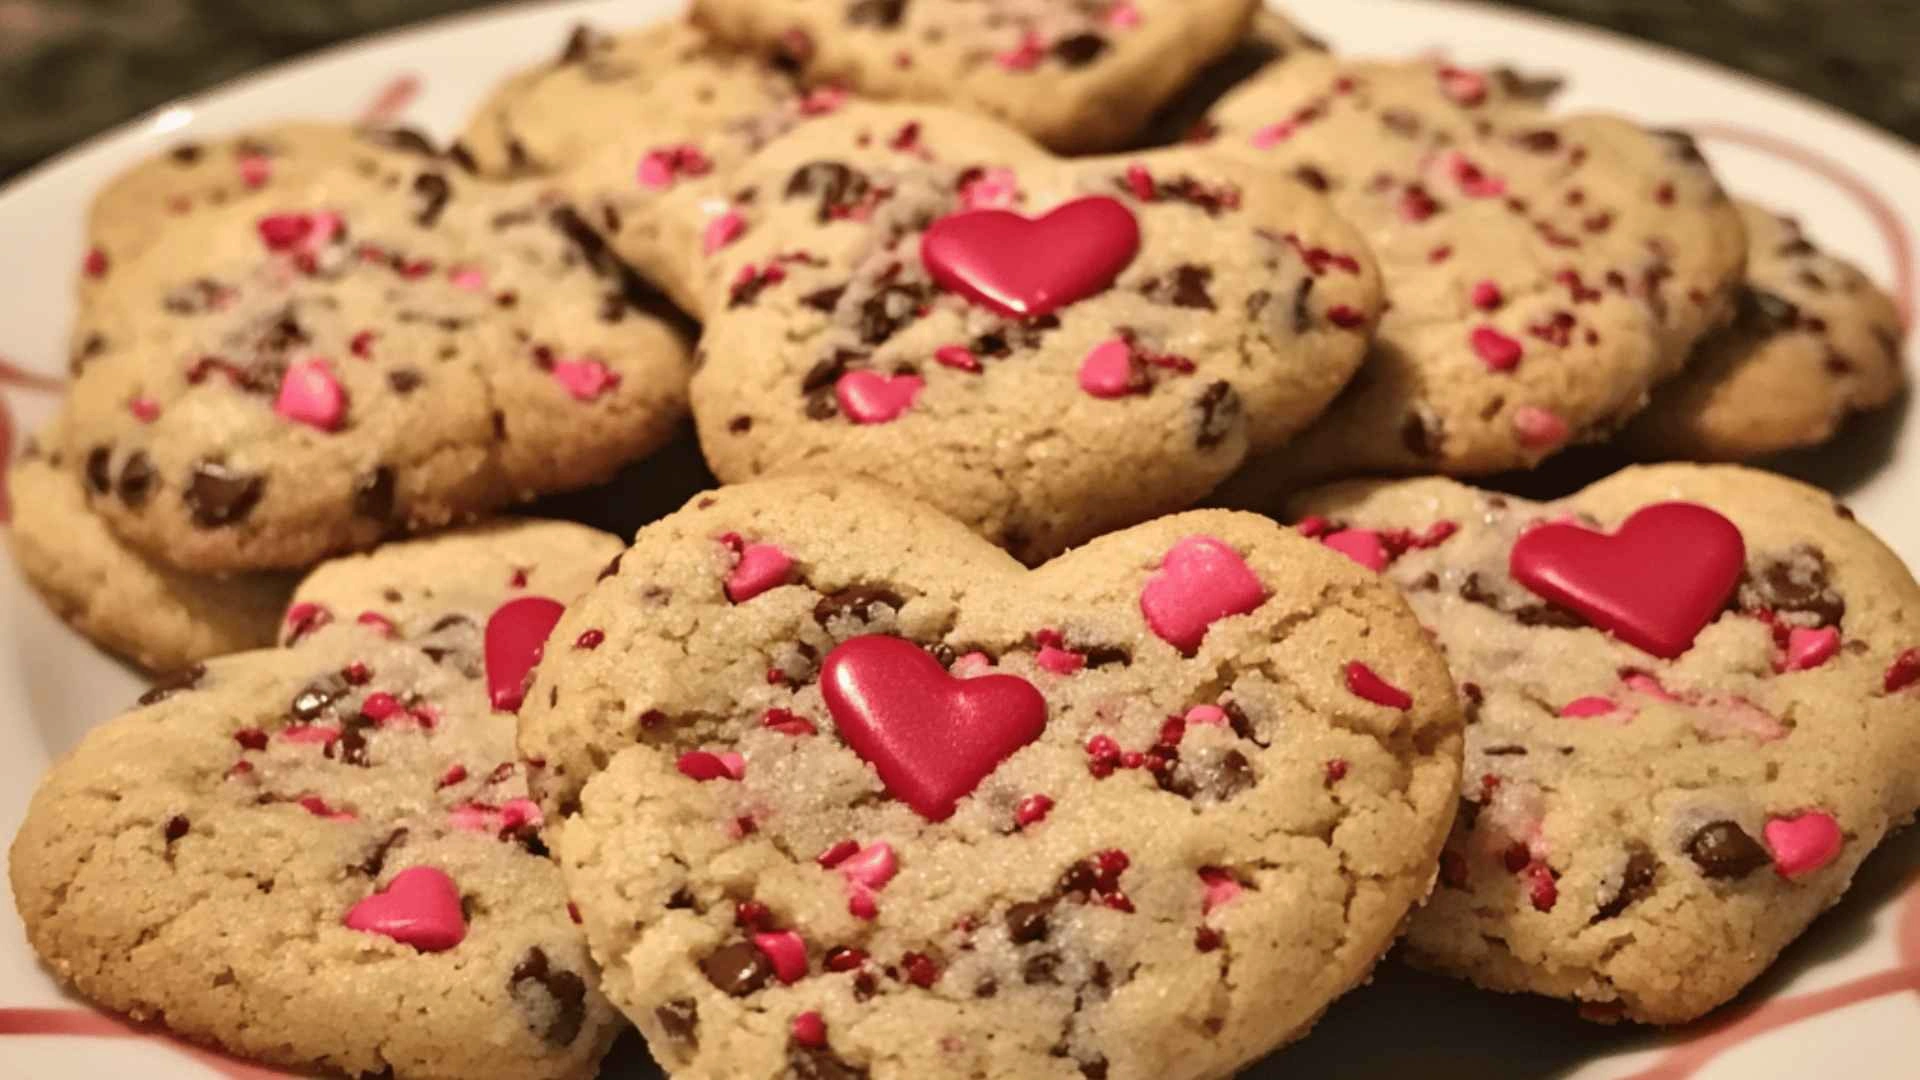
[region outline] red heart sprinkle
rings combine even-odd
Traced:
[[[1240,896],[1245,888],[1228,871],[1214,867],[1204,867],[1198,872],[1204,886],[1203,914],[1209,914],[1217,908],[1229,903]]]
[[[1033,319],[1107,289],[1138,253],[1140,242],[1139,222],[1125,204],[1108,196],[1091,196],[1070,201],[1035,219],[1008,210],[992,209],[965,210],[936,220],[921,239],[921,260],[931,276],[942,286],[1004,315]]]
[[[1832,815],[1819,811],[1809,811],[1788,817],[1774,817],[1765,824],[1763,834],[1779,875],[1791,879],[1814,872],[1830,863],[1841,851],[1844,841],[1842,829]]]
[[[824,1020],[817,1011],[806,1011],[795,1016],[791,1023],[791,1032],[794,1043],[804,1047],[817,1048],[825,1046],[827,1041],[827,1030]]]
[[[1093,397],[1105,399],[1119,398],[1146,389],[1148,385],[1137,371],[1132,348],[1126,340],[1115,338],[1101,342],[1087,353],[1079,369],[1077,378],[1080,388]]]
[[[1367,665],[1359,661],[1349,661],[1344,668],[1344,678],[1347,689],[1355,695],[1375,704],[1403,711],[1410,709],[1413,702],[1408,693],[1383,679]]]
[[[1889,666],[1883,676],[1883,692],[1888,693],[1896,693],[1920,680],[1920,648],[1910,648],[1901,653]]]
[[[312,359],[291,364],[286,370],[274,406],[275,412],[284,418],[327,432],[338,431],[346,413],[346,394],[324,359]]]
[[[752,936],[753,944],[773,965],[775,974],[784,985],[794,983],[807,973],[808,963],[805,943],[797,933],[789,930],[757,933]]]
[[[846,373],[836,382],[835,391],[841,410],[854,422],[860,424],[874,424],[890,422],[911,408],[925,384],[920,376],[908,374],[885,376],[866,369]]]
[[[1365,529],[1343,529],[1320,537],[1323,544],[1346,555],[1355,562],[1376,572],[1384,571],[1391,561],[1391,556],[1378,532]]]
[[[546,640],[564,612],[563,604],[546,597],[529,596],[515,599],[501,606],[489,618],[484,635],[484,661],[491,704],[496,711],[517,712],[522,703],[528,677],[540,659]]]
[[[1523,354],[1523,348],[1519,341],[1490,326],[1480,326],[1470,334],[1470,343],[1476,354],[1490,370],[1499,371],[1513,370],[1519,363]]]
[[[381,934],[425,952],[441,952],[462,943],[467,931],[459,890],[450,877],[438,868],[416,865],[397,874],[384,890],[360,900],[347,913],[343,922],[350,929]]]
[[[1140,596],[1140,609],[1153,632],[1186,655],[1194,655],[1212,624],[1222,618],[1252,612],[1268,597],[1264,586],[1236,551],[1218,539],[1202,535],[1183,538],[1163,558],[1161,568],[1146,584]]]
[[[746,769],[744,757],[736,752],[725,752],[719,753],[697,750],[684,753],[677,760],[676,767],[682,774],[698,782],[705,782],[719,779],[738,780],[743,779]]]
[[[1837,654],[1841,641],[1840,633],[1836,627],[1825,627],[1817,629],[1794,627],[1789,632],[1782,670],[1786,672],[1806,671],[1820,666]]]
[[[928,820],[941,821],[1011,754],[1038,738],[1047,723],[1048,707],[1045,698],[1026,680],[1002,673],[957,680],[924,650],[898,637],[868,634],[845,641],[828,654],[821,668],[821,688],[835,725],[854,752],[873,765],[887,790]]]
[[[1671,660],[1689,649],[1698,633],[1720,613],[1736,586],[1745,564],[1744,540],[1737,526],[1716,511],[1693,503],[1672,502],[1650,505],[1636,512],[1612,536],[1569,522],[1545,523],[1522,534],[1509,555],[1511,576],[1533,593],[1582,615],[1589,623],[1650,654]]]
[[[580,360],[561,360],[553,363],[550,374],[575,400],[586,402],[593,401],[620,384],[622,378],[601,361],[592,359]]]
[[[730,601],[737,604],[751,599],[770,589],[788,582],[793,565],[793,559],[780,547],[766,543],[745,544],[737,562],[724,583],[725,593]]]

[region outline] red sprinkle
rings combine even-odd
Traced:
[[[947,367],[972,373],[979,373],[982,369],[981,361],[964,345],[946,345],[936,349],[934,355],[936,362]]]
[[[717,753],[696,750],[682,754],[676,764],[678,771],[692,779],[703,782],[720,779],[739,780],[744,777],[745,763],[741,755],[733,752]]]
[[[361,714],[376,723],[383,723],[406,711],[397,698],[389,692],[375,692],[367,696],[361,707]]]
[[[795,714],[789,710],[780,708],[771,708],[762,716],[762,726],[786,735],[796,737],[816,735],[818,729],[812,722]]]
[[[817,1048],[826,1046],[827,1036],[825,1021],[817,1011],[806,1011],[794,1017],[791,1024],[791,1032],[794,1043],[804,1047]]]
[[[1557,901],[1557,885],[1551,869],[1545,863],[1535,862],[1527,867],[1526,872],[1529,881],[1528,890],[1531,903],[1536,910],[1543,912],[1551,912]]]
[[[816,862],[824,868],[834,868],[859,851],[860,845],[854,840],[848,839],[837,842],[825,850],[816,858]]]
[[[253,751],[265,750],[268,744],[268,736],[265,731],[254,728],[244,728],[235,732],[233,738],[243,749]]]
[[[1156,186],[1146,166],[1136,163],[1128,166],[1126,173],[1126,183],[1133,194],[1144,201],[1152,201],[1156,196]]]
[[[1048,815],[1055,804],[1049,796],[1037,793],[1025,797],[1016,805],[1015,814],[1016,825],[1022,829],[1043,821]]]
[[[83,262],[83,271],[89,278],[98,279],[104,276],[109,270],[109,260],[104,250],[98,247],[93,247],[87,253]]]
[[[1523,354],[1523,348],[1517,340],[1490,326],[1482,326],[1473,331],[1470,338],[1471,345],[1476,354],[1489,369],[1497,371],[1507,371],[1517,366]]]
[[[843,973],[859,969],[865,964],[867,957],[862,950],[837,946],[826,953],[822,964],[828,972]]]
[[[1329,787],[1345,778],[1349,771],[1349,763],[1343,759],[1334,759],[1326,762],[1326,783]]]
[[[1920,680],[1920,648],[1910,648],[1899,655],[1886,671],[1883,680],[1883,690],[1887,693],[1894,693],[1902,690]]]
[[[372,671],[364,662],[354,661],[341,671],[342,676],[350,685],[357,686],[364,685],[370,681],[372,676]]]
[[[574,647],[581,650],[594,650],[605,641],[605,634],[601,629],[591,628],[582,632],[576,639]]]
[[[1362,326],[1366,321],[1365,315],[1357,309],[1347,304],[1336,304],[1328,309],[1327,316],[1330,322],[1342,329],[1353,329]]]
[[[922,988],[930,988],[938,981],[941,971],[938,965],[930,958],[918,952],[907,952],[902,959],[902,966],[909,981]]]
[[[438,787],[443,788],[450,787],[463,781],[468,777],[468,772],[464,766],[456,763],[449,768],[439,781]]]
[[[1116,740],[1106,734],[1102,733],[1091,736],[1084,746],[1089,757],[1089,771],[1097,778],[1104,778],[1111,775],[1115,768],[1122,764],[1122,751]]]
[[[737,901],[735,908],[735,923],[742,928],[755,931],[765,930],[772,925],[772,913],[765,904],[752,900]]]
[[[1413,699],[1407,692],[1387,682],[1365,664],[1359,661],[1350,661],[1345,665],[1344,672],[1346,688],[1358,697],[1383,706],[1403,711],[1410,710]]]
[[[1483,280],[1474,286],[1471,293],[1471,302],[1477,308],[1483,311],[1494,311],[1504,304],[1504,296],[1497,284],[1490,280]]]

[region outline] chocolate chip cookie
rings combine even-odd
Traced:
[[[1909,765],[1920,752],[1920,642],[1910,621],[1920,590],[1899,559],[1826,494],[1779,477],[1724,465],[1630,468],[1558,503],[1532,504],[1435,479],[1338,486],[1300,499],[1301,529],[1397,583],[1445,652],[1467,707],[1467,762],[1460,814],[1443,858],[1440,889],[1413,921],[1404,950],[1410,961],[1502,991],[1527,991],[1582,1001],[1592,1014],[1663,1024],[1690,1021],[1735,996],[1844,891],[1864,858],[1920,806],[1920,782]]]
[[[532,783],[556,828],[551,839],[615,1002],[638,1024],[668,1072],[732,1077],[843,1076],[1201,1077],[1225,1075],[1302,1032],[1334,997],[1361,981],[1429,885],[1455,798],[1460,714],[1444,667],[1400,599],[1361,570],[1259,517],[1219,512],[1178,515],[1106,537],[1031,573],[955,521],[868,483],[843,479],[786,479],[719,489],[643,532],[612,573],[561,619],[521,710],[523,754],[540,764]]]

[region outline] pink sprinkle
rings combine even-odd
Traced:
[[[1017,826],[1025,828],[1043,821],[1048,815],[1055,804],[1051,798],[1043,794],[1033,794],[1024,798],[1016,805],[1015,818]]]
[[[463,266],[449,269],[449,281],[457,287],[469,291],[484,291],[487,286],[487,277],[483,269],[475,267]]]
[[[966,678],[978,676],[991,670],[994,665],[992,659],[983,652],[975,651],[964,654],[956,659],[950,671],[955,677]]]
[[[1399,206],[1399,212],[1402,219],[1410,223],[1417,223],[1426,221],[1440,211],[1439,204],[1422,188],[1416,185],[1408,188],[1402,195]]]
[[[1504,296],[1497,284],[1490,280],[1483,280],[1474,286],[1471,293],[1471,303],[1481,311],[1493,311],[1501,307],[1504,302]]]
[[[104,277],[109,268],[108,256],[104,250],[96,246],[89,250],[83,260],[83,271],[88,278],[98,279]]]
[[[738,211],[731,209],[710,221],[703,233],[703,251],[710,256],[736,241],[746,230],[746,220]]]
[[[332,374],[328,362],[322,358],[295,362],[286,369],[274,407],[275,412],[284,418],[326,432],[338,431],[346,414],[347,402],[345,390]]]
[[[1769,820],[1764,827],[1764,839],[1773,856],[1777,871],[1782,877],[1793,879],[1816,871],[1833,861],[1842,849],[1844,838],[1838,822],[1829,814],[1819,811],[1809,811],[1790,817],[1776,817]]]
[[[762,727],[792,737],[803,737],[818,734],[818,729],[812,722],[795,714],[789,710],[780,708],[770,708],[762,716]]]
[[[280,732],[280,736],[290,742],[305,744],[329,745],[341,737],[340,728],[331,725],[305,724],[286,727]]]
[[[715,753],[706,751],[690,751],[681,755],[677,762],[677,769],[684,775],[699,782],[705,782],[718,779],[741,780],[746,772],[744,758],[736,752]]]
[[[1349,661],[1344,668],[1345,683],[1350,692],[1363,699],[1382,706],[1404,711],[1411,709],[1412,699],[1407,692],[1386,681],[1365,664],[1359,661]]]
[[[826,115],[840,108],[848,99],[848,91],[842,87],[829,85],[817,88],[807,93],[800,102],[798,107],[801,114],[810,117]]]
[[[1107,399],[1122,397],[1146,388],[1143,380],[1136,379],[1132,349],[1128,342],[1119,338],[1113,338],[1096,345],[1086,355],[1078,371],[1078,382],[1083,391],[1096,398]]]
[[[1795,627],[1789,633],[1783,670],[1789,672],[1803,671],[1817,668],[1836,655],[1841,643],[1840,633],[1836,627],[1826,627],[1815,629]]]
[[[663,190],[671,186],[674,181],[673,157],[671,151],[651,150],[643,156],[637,169],[637,179],[641,186],[654,190]]]
[[[484,833],[494,833],[500,830],[500,812],[495,808],[484,804],[469,802],[455,807],[449,811],[449,821],[454,828],[462,831]]]
[[[1203,704],[1189,708],[1182,718],[1185,725],[1201,725],[1221,727],[1227,727],[1227,713],[1217,705]]]
[[[1695,728],[1705,737],[1713,739],[1746,738],[1763,743],[1778,741],[1790,733],[1786,725],[1773,715],[1744,697],[1709,697],[1704,703],[1705,709],[1695,715]]]
[[[1557,446],[1565,442],[1569,434],[1569,426],[1557,413],[1533,405],[1524,405],[1515,410],[1512,419],[1513,426],[1522,443],[1531,448],[1544,448]]]
[[[1508,371],[1517,366],[1523,354],[1523,348],[1519,342],[1491,326],[1482,326],[1475,329],[1470,336],[1471,346],[1478,357],[1492,371]]]
[[[1442,166],[1458,185],[1463,193],[1471,198],[1489,198],[1503,196],[1508,189],[1505,181],[1488,175],[1476,164],[1459,151],[1452,151],[1442,159]]]
[[[816,857],[817,864],[824,868],[834,869],[861,849],[857,841],[848,839],[836,842]]]
[[[808,968],[805,942],[797,933],[791,930],[756,933],[752,938],[754,946],[773,963],[775,974],[783,984],[792,984],[804,976]]]
[[[465,766],[456,763],[445,772],[438,783],[438,787],[445,788],[462,782],[469,776]]]
[[[538,804],[527,798],[522,797],[507,800],[501,807],[502,827],[509,832],[526,827],[538,828],[544,824],[544,816]]]
[[[1599,696],[1586,696],[1574,700],[1563,706],[1559,713],[1560,717],[1573,718],[1590,718],[1604,715],[1614,712],[1618,707],[1617,703],[1607,697]]]
[[[258,154],[243,154],[238,159],[237,166],[243,183],[250,189],[257,189],[263,186],[270,180],[272,172],[272,163],[268,157]]]
[[[396,716],[404,713],[405,709],[393,694],[386,692],[375,692],[367,696],[361,707],[362,715],[378,724],[382,724]]]
[[[898,863],[894,849],[887,842],[876,842],[865,847],[843,861],[838,868],[849,881],[874,890],[882,889],[897,873]]]
[[[1289,120],[1275,123],[1257,129],[1250,138],[1251,145],[1256,149],[1265,150],[1270,149],[1290,139],[1298,130],[1297,124]]]
[[[1486,100],[1488,89],[1487,79],[1482,74],[1450,66],[1441,66],[1439,73],[1442,90],[1450,100],[1464,107],[1478,106]]]
[[[1203,914],[1208,914],[1238,898],[1245,889],[1228,871],[1212,867],[1206,867],[1199,870],[1199,875],[1204,885]]]
[[[1017,48],[1002,53],[996,56],[996,62],[1005,69],[1015,71],[1025,71],[1035,69],[1045,57],[1045,44],[1037,33],[1028,30]]]
[[[1005,209],[1010,207],[1018,200],[1018,177],[1012,169],[1003,167],[985,169],[979,176],[963,184],[960,193],[964,209]]]
[[[136,397],[129,404],[129,410],[134,417],[143,423],[152,423],[158,418],[161,412],[159,404],[150,399],[145,397]]]
[[[1036,662],[1040,668],[1056,675],[1071,675],[1084,668],[1086,661],[1084,655],[1051,645],[1044,645],[1038,652]]]
[[[1343,303],[1331,305],[1327,312],[1327,318],[1335,326],[1342,329],[1357,329],[1366,323],[1366,315],[1355,307]]]
[[[1119,0],[1107,9],[1103,17],[1104,24],[1117,29],[1130,29],[1138,27],[1143,19],[1140,12],[1130,0]]]
[[[356,618],[356,623],[373,629],[384,637],[391,638],[397,636],[397,628],[391,619],[378,612],[366,611],[359,614]]]
[[[791,1033],[793,1041],[800,1046],[817,1049],[826,1045],[827,1033],[825,1022],[817,1011],[808,1011],[796,1015],[791,1022]]]
[[[313,215],[301,213],[282,213],[264,216],[256,221],[256,228],[263,242],[270,251],[281,252],[293,250],[303,245],[314,232],[315,223]]]
[[[326,820],[347,821],[355,820],[356,816],[353,812],[334,809],[321,797],[313,795],[300,797],[297,803],[311,814]]]
[[[1632,690],[1655,698],[1663,702],[1676,703],[1683,700],[1666,690],[1658,678],[1645,672],[1629,671],[1622,676],[1623,683]]]
[[[1296,529],[1304,538],[1315,538],[1321,536],[1329,530],[1331,523],[1325,518],[1319,515],[1310,515],[1297,522]]]
[[[746,545],[742,550],[738,561],[727,577],[724,587],[728,599],[733,603],[743,603],[770,589],[788,583],[793,566],[793,560],[784,550],[774,544],[757,543]]]
[[[1361,565],[1376,572],[1384,571],[1392,559],[1379,533],[1366,529],[1350,528],[1331,533],[1321,537],[1321,542],[1328,547],[1340,552]]]
[[[1125,173],[1126,183],[1134,195],[1144,201],[1152,201],[1157,195],[1155,183],[1148,169],[1143,165],[1136,163],[1128,166]]]
[[[620,385],[621,379],[618,373],[614,372],[599,360],[564,360],[553,362],[550,374],[578,401],[587,402],[595,400],[609,390]]]
[[[835,385],[836,397],[842,411],[854,422],[860,424],[889,423],[911,408],[926,383],[920,376],[908,374],[885,376],[869,370],[855,370],[842,375]]]
[[[982,369],[982,363],[965,345],[945,345],[935,350],[934,357],[937,362],[944,366],[972,373],[979,373]]]

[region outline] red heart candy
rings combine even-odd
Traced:
[[[418,866],[403,870],[392,879],[385,890],[362,899],[348,911],[343,921],[349,929],[381,934],[425,952],[441,952],[462,943],[467,931],[459,890],[448,874],[434,867]]]
[[[1106,289],[1134,258],[1140,247],[1139,225],[1131,210],[1114,198],[1095,196],[1072,200],[1032,220],[1012,211],[995,209],[965,210],[936,220],[921,239],[921,258],[928,272],[939,285],[1008,316],[1034,319]]]
[[[830,714],[847,745],[876,769],[887,790],[928,820],[943,821],[953,813],[958,800],[970,793],[1009,756],[1038,737],[1047,723],[1048,705],[1040,693],[1026,680],[1011,675],[986,675],[957,680],[926,652],[902,638],[869,634],[843,642],[828,654],[822,667],[821,687]]]
[[[1738,582],[1745,563],[1744,539],[1736,525],[1715,510],[1696,504],[1670,501],[1637,510],[1612,536],[1568,522],[1549,523],[1529,530],[1514,544],[1509,561],[1511,576],[1535,594],[1581,615],[1591,624],[1654,656],[1671,659],[1690,649],[1698,633],[1722,611]]]
[[[1161,570],[1148,581],[1139,599],[1142,612],[1152,631],[1187,655],[1194,654],[1213,622],[1224,617],[1250,612],[1263,604],[1268,592],[1237,552],[1216,538],[1194,535],[1180,541],[1163,558]]]
[[[551,598],[530,596],[512,600],[498,608],[489,619],[484,634],[484,661],[491,704],[496,711],[517,712],[523,699],[527,677],[539,660],[546,640],[564,612],[564,606]]]

